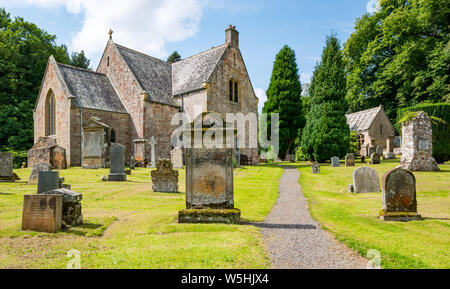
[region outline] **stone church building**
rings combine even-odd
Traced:
[[[38,143],[43,139],[55,139],[58,146],[64,148],[68,166],[80,166],[82,161],[82,126],[94,117],[108,128],[106,139],[124,145],[127,160],[133,155],[138,163],[149,162],[150,150],[148,140],[153,137],[157,143],[155,148],[156,158],[170,158],[172,149],[171,136],[176,126],[171,125],[172,116],[181,111],[185,111],[192,121],[198,113],[209,111],[216,112],[225,118],[226,113],[257,113],[258,99],[255,94],[239,46],[239,34],[233,25],[226,28],[226,43],[174,63],[170,63],[120,45],[113,42],[111,34],[96,72],[57,63],[52,55],[49,59],[34,111],[34,143]],[[244,148],[240,152],[252,158],[255,164],[258,158],[257,149]]]

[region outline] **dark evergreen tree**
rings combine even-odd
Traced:
[[[71,55],[70,65],[77,67],[86,69],[90,69],[90,61],[85,55],[84,51],[82,49],[81,52],[73,52]]]
[[[345,66],[338,39],[333,34],[326,39],[326,46],[323,51],[321,61],[316,67],[313,75],[310,90],[310,96],[311,106],[302,135],[301,145],[302,151],[313,159],[319,162],[324,162],[334,156],[343,157],[348,152],[350,141],[350,133],[345,114],[348,108],[347,102],[345,98],[346,92],[346,83]]]
[[[168,57],[167,62],[171,63],[176,62],[180,60],[181,60],[181,55],[177,52],[179,51],[175,51]]]
[[[263,112],[269,115],[269,121],[271,113],[279,113],[280,119],[279,127],[280,139],[280,143],[279,158],[286,158],[288,154],[293,154],[295,150],[295,140],[299,137],[300,131],[304,125],[305,119],[302,113],[302,98],[301,100],[302,87],[299,78],[299,72],[296,60],[295,51],[288,46],[284,46],[276,56],[273,67],[273,70],[269,87],[267,91],[267,100],[264,105]],[[270,120],[267,125],[269,125],[268,132],[270,131]]]

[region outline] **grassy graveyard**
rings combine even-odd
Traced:
[[[82,205],[85,225],[54,234],[21,231],[23,195],[36,193],[36,185],[26,185],[31,169],[14,170],[22,180],[15,183],[0,183],[0,268],[64,268],[71,258],[67,256],[67,252],[74,249],[81,253],[81,268],[270,268],[270,263],[264,251],[258,229],[249,225],[229,225],[177,224],[177,212],[185,207],[185,194],[173,194],[153,193],[149,169],[136,169],[125,183],[104,183],[99,178],[108,174],[108,170],[83,170],[78,168],[60,171],[60,176],[65,178],[65,183],[72,184],[72,190],[83,193]],[[262,221],[276,202],[282,169],[278,167],[266,165],[266,166],[245,167],[235,170],[235,206],[242,210],[242,220],[247,221]],[[180,191],[184,192],[184,170],[180,170]]]
[[[418,211],[425,220],[405,223],[389,222],[383,222],[377,218],[381,207],[381,192],[355,195],[347,192],[347,184],[352,184],[352,173],[355,167],[345,167],[341,160],[341,168],[331,168],[329,164],[321,164],[321,174],[312,175],[310,162],[295,164],[301,172],[300,181],[303,191],[308,201],[312,216],[321,223],[323,228],[333,233],[339,240],[365,256],[369,249],[377,249],[381,255],[381,267],[386,268],[450,268],[450,164],[440,165],[441,172],[420,172],[414,173],[417,184],[417,191]],[[398,165],[399,160],[388,160],[379,165],[366,165],[376,169],[381,178],[386,171]],[[357,167],[362,165],[357,159]]]

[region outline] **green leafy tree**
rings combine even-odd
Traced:
[[[263,113],[267,113],[269,121],[272,113],[279,113],[279,125],[280,143],[279,158],[286,158],[288,154],[293,154],[295,150],[295,142],[299,135],[300,131],[304,125],[305,119],[302,113],[302,98],[301,100],[302,87],[299,78],[299,71],[294,50],[285,45],[276,56],[273,67],[273,70],[269,87],[267,91],[267,100],[263,108]],[[271,124],[268,120],[268,132]]]
[[[167,62],[172,63],[176,62],[180,60],[181,60],[181,55],[177,52],[179,51],[175,51],[168,57]]]
[[[358,135],[356,131],[351,131],[350,134],[350,138],[349,153],[354,153],[355,155],[358,150],[359,143],[358,139]]]
[[[90,69],[90,61],[86,56],[83,50],[80,51],[82,52],[74,52],[71,54],[70,65],[81,68],[86,69]]]
[[[380,0],[380,11],[370,14],[366,14],[356,21],[355,30],[346,43],[344,49],[348,72],[348,89],[347,96],[352,112],[376,106],[382,104],[392,121],[395,120],[397,109],[418,104],[422,102],[444,102],[450,100],[450,26],[448,20],[450,16],[450,1],[434,0]]]
[[[0,7],[0,150],[28,150],[33,144],[33,110],[49,56],[53,54],[57,61],[68,65],[70,61],[66,46],[62,45],[58,46],[55,42],[56,37],[45,32],[32,23],[26,22],[23,18],[17,17],[13,20],[5,10]]]
[[[302,134],[301,147],[304,154],[319,162],[324,162],[334,156],[343,157],[348,152],[350,140],[349,135],[350,134],[346,119],[345,113],[348,107],[345,97],[346,93],[346,81],[345,66],[338,39],[333,35],[327,37],[326,44],[322,54],[321,62],[317,64],[313,75],[310,90],[311,105],[309,114],[307,115],[306,124]]]

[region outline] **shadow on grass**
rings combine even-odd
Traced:
[[[96,230],[103,227],[105,225],[93,223],[84,223],[84,224],[77,226],[71,227],[63,230],[64,233],[72,234],[74,235],[81,236],[85,236],[90,235],[91,232],[87,230]]]
[[[12,193],[6,193],[0,192],[0,195],[15,195]]]
[[[293,229],[308,230],[312,230],[317,229],[317,227],[313,225],[307,224],[277,224],[257,223],[246,223],[246,225],[252,225],[259,228],[279,229]]]

